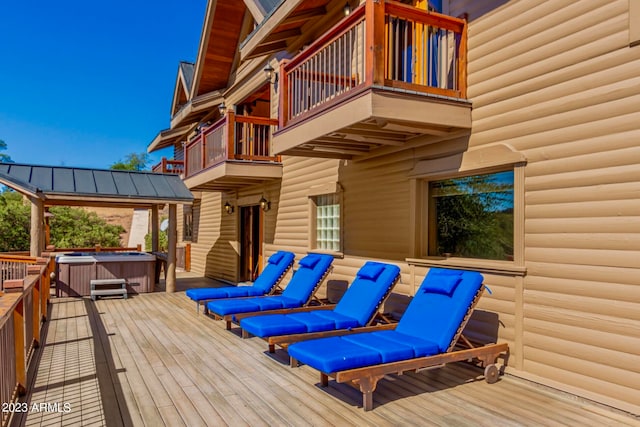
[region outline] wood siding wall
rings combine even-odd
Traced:
[[[411,296],[429,269],[409,264],[405,259],[413,257],[410,172],[419,160],[435,158],[469,149],[507,144],[525,155],[525,230],[519,238],[524,239],[526,276],[508,273],[485,273],[485,282],[494,293],[482,297],[469,334],[483,338],[496,337],[511,344],[510,371],[640,414],[640,366],[637,362],[640,346],[640,136],[640,47],[629,48],[628,0],[607,1],[451,0],[444,8],[451,16],[469,15],[468,94],[473,104],[473,122],[471,136],[458,136],[447,141],[426,138],[410,141],[404,149],[396,147],[380,149],[361,161],[327,160],[284,156],[282,181],[246,188],[236,194],[204,193],[194,208],[194,241],[192,247],[192,270],[214,277],[232,280],[237,276],[237,205],[234,215],[221,214],[225,198],[245,201],[253,195],[266,194],[273,208],[265,214],[265,257],[277,250],[292,250],[298,259],[309,251],[309,192],[315,187],[338,182],[343,190],[344,258],[336,258],[331,279],[351,280],[366,260],[376,259],[399,264],[403,276],[395,292]],[[277,117],[276,101],[272,102],[272,117]]]
[[[640,48],[628,48],[628,0],[576,2],[570,1],[522,2],[450,1],[450,14],[469,13],[469,96],[473,103],[473,129],[469,144],[474,147],[506,142],[527,156],[525,187],[525,256],[527,271],[522,290],[522,335],[521,339],[522,371],[544,378],[564,388],[585,390],[588,395],[640,414],[640,366],[637,362],[640,349],[640,150]],[[479,8],[488,13],[477,15]]]

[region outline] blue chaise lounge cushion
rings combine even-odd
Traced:
[[[301,259],[298,263],[299,267],[296,271],[281,295],[273,296],[238,299],[229,299],[215,300],[207,303],[207,308],[214,313],[222,316],[232,314],[264,311],[278,309],[299,307],[307,303],[320,282],[327,272],[331,265],[333,260],[333,256],[325,254],[314,254],[312,253]],[[313,264],[313,268],[306,267]],[[312,258],[310,261],[306,258]]]
[[[399,277],[400,269],[394,265],[370,261],[369,260],[358,272],[354,281],[333,310],[315,310],[311,312],[271,315],[261,315],[240,320],[240,326],[248,332],[259,337],[265,337],[346,329],[366,326],[383,300]]]
[[[268,294],[277,284],[279,280],[283,275],[291,266],[295,256],[292,252],[278,251],[271,256],[262,272],[254,282],[252,286],[230,286],[215,288],[196,288],[188,289],[185,293],[189,298],[195,301],[240,297],[257,296]]]
[[[323,372],[328,373],[378,364],[410,359],[447,352],[475,297],[482,286],[482,275],[476,272],[432,268],[413,298],[395,329],[311,340],[291,344],[288,349],[290,356]],[[439,281],[446,282],[442,284],[434,284]]]

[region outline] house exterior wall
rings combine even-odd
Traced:
[[[411,175],[418,161],[505,145],[527,158],[516,187],[522,200],[521,224],[516,224],[515,239],[522,252],[512,263],[448,261],[439,264],[481,270],[493,294],[482,297],[469,333],[477,338],[497,338],[511,345],[508,371],[639,414],[640,374],[640,202],[640,47],[629,47],[629,0],[576,2],[562,1],[451,0],[443,9],[452,16],[468,15],[468,97],[473,103],[471,134],[443,138],[425,137],[411,141],[404,147],[383,148],[360,160],[338,160],[283,156],[283,180],[246,188],[232,194],[202,193],[201,202],[194,207],[194,241],[192,245],[192,271],[233,281],[237,274],[238,256],[237,215],[222,214],[223,199],[230,198],[237,203],[250,203],[257,194],[265,194],[273,206],[264,216],[264,256],[279,250],[292,250],[298,259],[310,250],[310,196],[316,188],[337,183],[342,190],[343,250],[336,258],[331,279],[351,280],[365,261],[371,259],[393,262],[402,268],[402,280],[395,289],[397,294],[412,295],[432,264],[419,261],[420,208],[421,186],[426,178]],[[277,92],[272,95],[272,117],[277,117]]]

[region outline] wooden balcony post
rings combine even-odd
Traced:
[[[185,178],[189,176],[188,165],[189,165],[188,150],[187,151],[188,140],[187,142],[183,144],[183,161],[184,169],[183,173]]]
[[[233,159],[236,153],[235,144],[235,116],[234,112],[229,111],[231,112],[227,112],[226,119],[227,144],[227,154],[226,159]]]
[[[200,170],[201,170],[205,169],[207,165],[206,158],[206,140],[204,131],[201,131],[200,135],[197,137],[200,138],[200,149],[201,153]]]
[[[385,55],[385,7],[384,0],[367,0],[365,8],[365,21],[366,57],[365,61],[366,67],[366,85],[383,85],[385,77],[384,57]]]
[[[278,111],[279,125],[280,129],[285,127],[289,119],[288,115],[289,111],[289,79],[285,69],[286,64],[288,64],[289,60],[284,60],[280,62],[279,82],[280,86],[279,87],[280,94],[279,99],[279,106]]]
[[[23,296],[13,312],[14,342],[15,363],[17,388],[17,393],[21,396],[26,393],[26,386],[27,382],[26,367],[25,340],[25,336],[24,301]]]
[[[461,98],[467,98],[467,33],[468,23],[466,19],[465,19],[464,23],[460,37],[459,51],[458,56],[458,89],[460,93]]]

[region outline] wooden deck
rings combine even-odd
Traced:
[[[469,365],[459,363],[439,369],[382,380],[374,396],[374,411],[362,411],[360,394],[346,385],[331,383],[329,389],[320,388],[318,372],[308,367],[292,369],[287,365],[286,353],[280,350],[272,357],[266,354],[266,343],[258,338],[242,339],[235,333],[224,330],[223,324],[196,312],[194,303],[181,292],[170,294],[157,292],[124,298],[101,299],[94,303],[88,298],[61,298],[53,300],[50,321],[45,329],[46,342],[34,356],[40,359],[26,400],[30,406],[50,403],[50,408],[15,416],[12,425],[27,426],[78,425],[132,426],[269,425],[490,425],[640,425],[640,420],[573,396],[508,376],[489,386],[482,380],[481,371]]]

